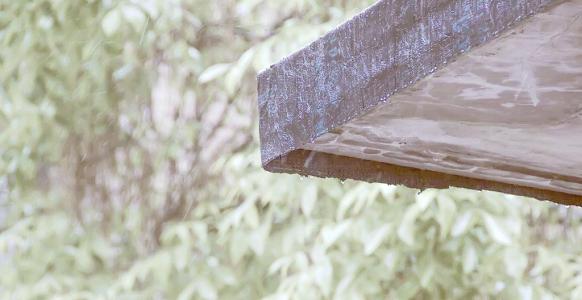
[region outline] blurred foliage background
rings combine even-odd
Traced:
[[[0,299],[480,299],[582,299],[582,210],[502,194],[458,189],[417,191],[403,187],[269,174],[261,170],[259,161],[255,77],[257,72],[313,40],[373,2],[369,0],[26,0],[0,0]]]

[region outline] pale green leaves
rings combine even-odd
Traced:
[[[452,228],[451,234],[453,237],[457,237],[462,235],[466,233],[470,226],[472,221],[473,216],[473,212],[469,210],[456,217],[455,222]]]
[[[110,37],[116,34],[121,28],[124,22],[126,22],[131,25],[136,32],[143,32],[146,20],[146,16],[144,12],[136,5],[130,4],[122,4],[122,5],[115,7],[105,14],[102,20],[101,25],[102,29],[106,36]]]
[[[250,247],[257,256],[261,256],[264,255],[265,249],[269,241],[269,237],[271,226],[270,222],[264,222],[261,226],[252,232],[249,237]]]
[[[397,235],[403,242],[409,246],[413,246],[415,241],[416,229],[417,228],[416,223],[418,217],[430,206],[439,192],[436,190],[427,190],[415,196],[416,202],[408,207],[405,212],[403,216],[397,231]]]
[[[237,62],[233,66],[230,71],[225,78],[225,85],[226,89],[229,94],[234,95],[239,87],[244,84],[244,75],[248,73],[249,69],[254,58],[256,52],[255,48],[251,48],[243,53]]]
[[[121,7],[121,11],[125,20],[131,25],[136,32],[140,32],[144,30],[144,26],[146,22],[146,16],[142,10],[136,5],[124,5]]]
[[[317,200],[318,192],[317,186],[314,184],[309,184],[305,189],[305,191],[301,198],[301,208],[303,213],[307,216],[311,216],[311,214],[315,206]]]
[[[218,64],[208,67],[198,78],[198,80],[201,84],[208,83],[222,76],[227,73],[227,72],[231,66],[230,64]]]
[[[321,236],[323,243],[324,247],[327,248],[331,246],[350,228],[351,222],[349,221],[344,221],[336,225],[329,225],[323,228],[322,229]]]
[[[429,189],[419,193],[416,197],[416,203],[418,207],[419,210],[422,211],[426,210],[429,205],[435,200],[437,195],[438,195],[439,191],[434,189]]]
[[[473,272],[475,269],[478,263],[478,255],[477,251],[473,245],[471,241],[467,241],[463,249],[462,258],[462,263],[463,273],[467,274]]]
[[[447,194],[435,189],[428,189],[416,195],[416,201],[413,205],[409,206],[403,216],[399,227],[397,231],[398,236],[403,242],[409,246],[413,246],[414,244],[416,232],[416,221],[419,216],[432,217],[436,219],[440,227],[440,238],[443,239],[447,236],[456,213],[456,206],[453,200]]]
[[[178,300],[187,300],[195,298],[198,298],[206,300],[213,300],[218,299],[218,292],[211,282],[205,279],[204,279],[194,281],[187,286],[179,295]]]
[[[107,36],[111,36],[115,34],[119,29],[122,23],[122,16],[121,12],[117,9],[113,9],[107,13],[103,19],[101,24],[103,31]]]
[[[212,65],[207,68],[199,75],[198,80],[199,84],[206,84],[214,81],[220,79],[229,95],[235,95],[239,88],[244,85],[244,77],[251,69],[252,63],[255,58],[256,48],[250,48],[242,54],[238,60],[232,63],[224,63]]]
[[[319,288],[324,297],[329,297],[332,292],[334,286],[333,269],[333,265],[331,260],[325,252],[320,249],[316,249],[312,253],[311,257],[316,263],[312,268],[315,283]]]
[[[417,218],[422,211],[418,204],[414,204],[408,207],[403,216],[402,221],[397,231],[398,236],[403,242],[409,246],[413,246],[415,241],[416,230],[415,223]]]
[[[508,247],[504,252],[503,257],[503,261],[507,274],[513,278],[518,279],[522,277],[527,267],[528,263],[528,259],[527,254],[522,252],[522,250],[514,247]]]
[[[509,245],[512,243],[512,239],[510,235],[505,228],[501,225],[499,220],[492,216],[484,212],[482,215],[485,226],[488,232],[492,239],[498,243],[505,245]]]
[[[389,233],[391,232],[392,228],[391,224],[386,224],[371,232],[369,236],[366,236],[365,240],[364,249],[364,255],[371,255],[380,245]]]
[[[440,193],[437,197],[438,213],[437,211],[436,219],[439,225],[440,229],[440,239],[442,240],[446,239],[449,235],[453,223],[457,214],[457,208],[455,202],[451,196],[446,193]]]
[[[4,59],[0,75],[0,299],[262,299],[359,299],[520,298],[527,299],[582,298],[579,221],[551,205],[492,193],[459,189],[419,191],[396,186],[299,178],[294,176],[268,174],[260,168],[260,154],[256,147],[256,71],[289,54],[373,1],[269,0],[231,1],[57,1],[10,1],[0,11],[0,53]],[[210,144],[201,134],[226,137],[215,149],[225,155],[212,165],[195,163]],[[165,136],[148,119],[162,111],[173,122]],[[215,125],[218,132],[242,132],[247,141],[232,154],[226,150],[238,136],[213,134]],[[154,88],[161,79],[171,83],[159,90]],[[97,172],[77,176],[90,169]],[[217,122],[206,121],[211,114]]]
[[[356,215],[369,206],[375,201],[377,197],[380,193],[380,189],[375,188],[368,190],[365,185],[357,185],[343,196],[340,203],[336,213],[336,219],[341,220],[352,215]]]

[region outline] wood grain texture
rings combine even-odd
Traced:
[[[304,150],[338,155],[353,163],[355,158],[363,163],[374,160],[378,164],[426,171],[406,173],[412,176],[432,176],[414,179],[427,187],[444,186],[435,174],[455,178],[453,186],[496,190],[537,197],[564,203],[575,203],[571,198],[582,195],[581,161],[576,155],[582,152],[582,71],[580,0],[561,1],[495,0],[385,1],[378,3],[316,42],[272,67],[259,75],[259,101],[262,162],[266,170],[396,183],[389,175],[368,174],[352,171],[353,175],[329,172],[337,168],[308,163],[299,169],[300,163],[286,159]],[[383,166],[384,173],[395,169]],[[409,182],[403,176],[399,183]]]
[[[580,205],[580,197],[576,195],[494,181],[471,178],[438,172],[368,160],[330,154],[322,152],[303,150],[294,150],[286,155],[278,158],[269,163],[266,168],[271,172],[280,173],[295,173],[305,176],[332,177],[342,179],[352,179],[370,182],[379,182],[397,185],[404,185],[408,187],[421,189],[430,188],[444,189],[454,187],[494,191],[515,195],[531,197],[555,202],[566,205]]]
[[[522,19],[539,11],[549,4],[561,2],[556,0],[381,0],[367,10],[310,45],[258,75],[258,102],[260,118],[261,152],[264,165],[275,158],[314,140],[318,136],[366,112],[380,103],[387,102],[390,96],[431,73],[458,55],[493,38],[501,32]]]
[[[411,87],[392,97],[389,103],[380,105],[371,112],[319,137],[314,143],[303,145],[307,149],[481,179],[504,182],[582,196],[582,0],[566,2],[536,16],[484,46],[477,48]]]

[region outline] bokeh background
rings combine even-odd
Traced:
[[[260,169],[255,74],[372,4],[372,0],[0,0],[0,299],[497,299],[582,299],[582,210],[496,193],[457,189],[420,191],[398,186],[270,174]]]

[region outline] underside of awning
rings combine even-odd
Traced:
[[[259,103],[262,159],[265,169],[271,171],[399,184],[420,188],[446,188],[451,186],[505,192],[568,204],[582,205],[582,0],[557,1],[549,0],[452,0],[430,1],[391,0],[381,1],[304,49],[290,56],[259,75]]]

